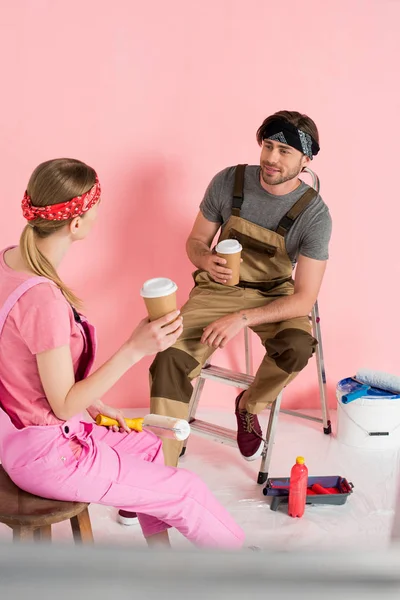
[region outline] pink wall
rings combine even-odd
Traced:
[[[191,287],[191,268],[183,246],[207,183],[216,171],[230,164],[259,161],[254,133],[265,116],[283,107],[308,112],[320,127],[322,151],[313,164],[322,179],[322,194],[331,209],[334,225],[330,262],[320,299],[327,373],[332,403],[336,382],[364,365],[399,373],[399,194],[397,189],[399,84],[398,78],[400,2],[385,0],[320,1],[273,3],[262,0],[216,0],[212,2],[115,0],[107,3],[90,0],[14,0],[2,7],[0,41],[2,90],[1,101],[1,247],[16,242],[23,224],[19,204],[30,172],[41,160],[68,155],[87,161],[98,170],[104,189],[101,217],[90,239],[74,247],[62,270],[63,277],[86,299],[87,313],[98,326],[102,361],[123,342],[144,311],[138,292],[143,280],[160,274],[176,279],[182,303]],[[107,397],[109,401],[123,406],[148,405],[147,360],[131,370]],[[312,364],[286,393],[286,404],[312,406],[316,403],[316,374]],[[218,359],[222,365],[243,367],[241,341],[236,339]],[[227,401],[233,390],[209,386],[203,402]],[[256,357],[261,358],[259,344],[255,341]]]

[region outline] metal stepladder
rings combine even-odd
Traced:
[[[252,348],[248,328],[244,329],[245,360],[246,372],[243,373],[212,365],[210,361],[206,362],[196,381],[189,407],[188,420],[191,426],[192,431],[218,442],[236,446],[236,432],[229,429],[196,419],[196,413],[206,379],[212,380],[242,389],[248,389],[254,380],[253,371]],[[321,423],[325,434],[331,434],[331,424],[326,395],[326,381],[318,304],[317,300],[311,314],[313,334],[318,343],[315,352],[319,386],[319,390],[322,414],[321,418],[312,416],[296,411],[281,409],[283,390],[271,405],[266,435],[264,443],[257,483],[262,484],[267,481],[269,469],[277,427],[279,412],[296,417]],[[306,167],[303,171],[311,175],[314,189],[319,190],[319,180],[316,174]],[[186,439],[181,455],[185,454],[187,441]]]

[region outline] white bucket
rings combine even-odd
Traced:
[[[337,440],[345,445],[359,448],[372,449],[384,449],[400,447],[400,396],[389,395],[375,396],[363,396],[344,405],[341,399],[346,390],[346,380],[342,380],[338,385],[336,393],[338,402],[337,413]]]

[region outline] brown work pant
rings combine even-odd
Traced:
[[[219,318],[240,310],[262,307],[280,296],[289,294],[292,289],[291,284],[285,284],[267,293],[258,290],[208,283],[196,286],[191,292],[189,300],[181,309],[184,328],[182,335],[174,346],[158,354],[150,368],[151,398],[151,412],[164,415],[187,419],[190,399],[193,389],[191,381],[198,376],[203,365],[215,350],[200,342],[205,327]],[[281,322],[261,324],[251,328],[259,337],[267,352],[259,367],[248,393],[247,411],[257,414],[274,401],[283,388],[306,366],[315,349],[316,341],[311,334],[310,318],[306,316]],[[174,440],[163,440],[165,463],[176,467],[183,443]]]

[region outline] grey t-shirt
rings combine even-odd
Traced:
[[[285,238],[287,252],[294,265],[299,254],[317,260],[328,260],[328,248],[331,235],[332,223],[328,208],[318,194],[295,221]],[[260,183],[260,167],[255,165],[248,165],[245,172],[244,197],[240,217],[275,232],[281,219],[304,193],[310,187],[303,182],[291,193],[280,196],[273,195],[264,190]],[[232,201],[235,171],[235,167],[229,167],[218,173],[212,180],[200,205],[200,209],[203,215],[207,220],[225,225],[232,213]]]

